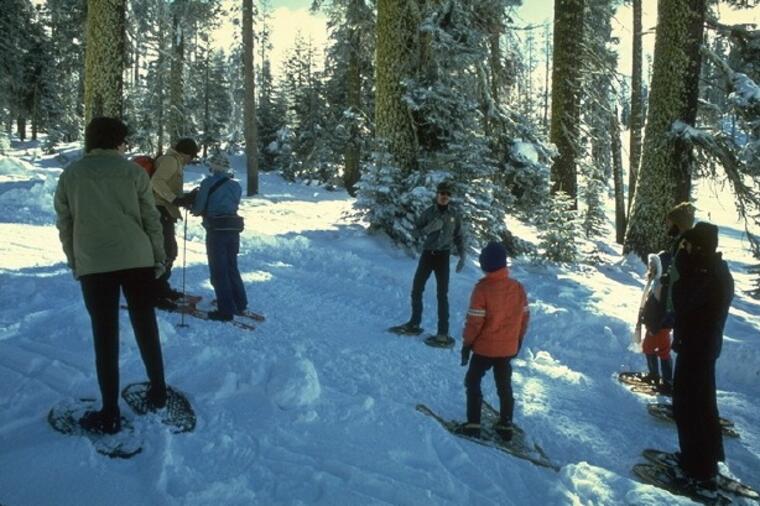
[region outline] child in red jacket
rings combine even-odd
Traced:
[[[509,278],[506,249],[500,243],[490,242],[482,251],[479,258],[481,267],[486,274],[476,285],[472,293],[465,327],[462,351],[462,366],[470,365],[465,380],[467,396],[467,423],[460,428],[461,432],[479,438],[482,400],[481,381],[486,372],[492,368],[500,402],[500,420],[494,428],[503,439],[510,440],[512,436],[512,418],[514,402],[511,384],[511,359],[515,357],[520,349],[527,329],[529,314],[527,299],[523,286],[516,280]]]

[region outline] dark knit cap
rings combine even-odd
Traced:
[[[507,257],[507,253],[505,247],[500,243],[492,241],[483,249],[479,257],[479,260],[481,268],[484,272],[493,272],[505,267],[506,267]]]
[[[192,138],[183,138],[178,140],[174,148],[178,152],[190,156],[191,158],[195,158],[200,149],[197,144]]]
[[[693,228],[685,232],[682,237],[692,245],[692,253],[707,255],[715,253],[718,245],[718,227],[712,224],[705,222],[698,222]]]
[[[437,191],[440,192],[446,192],[450,194],[450,195],[453,194],[453,186],[450,182],[446,181],[443,181],[437,185]]]

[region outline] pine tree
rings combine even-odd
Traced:
[[[255,102],[254,55],[253,20],[253,0],[243,0],[242,27],[242,36],[243,44],[242,51],[244,102],[244,128],[247,181],[247,187],[246,192],[247,196],[257,195],[258,191],[258,147],[257,142]]]
[[[701,63],[700,48],[703,36],[706,7],[704,0],[662,0],[659,5],[652,80],[641,167],[625,239],[624,252],[635,252],[643,259],[648,254],[665,248],[670,243],[661,220],[675,204],[690,199],[691,175],[694,171],[692,153],[688,144],[680,140],[673,128],[676,123],[693,126],[696,118],[698,97],[698,81]]]
[[[630,98],[629,139],[629,202],[628,211],[629,213],[636,187],[642,148],[642,134],[644,115],[644,108],[642,92],[642,0],[633,0],[633,28],[631,94]]]
[[[555,19],[553,53],[551,131],[551,140],[557,147],[559,153],[552,167],[552,192],[563,191],[575,202],[577,194],[577,172],[576,165],[578,160],[581,81],[581,46],[584,31],[584,0],[555,0],[554,9]]]
[[[383,140],[395,159],[398,165],[405,174],[417,169],[417,140],[414,129],[404,97],[406,91],[402,82],[412,74],[415,42],[418,36],[417,28],[421,20],[418,3],[413,0],[377,0],[377,22],[376,35],[377,39],[376,60],[376,101],[375,116],[376,136]]]
[[[88,0],[85,63],[85,123],[97,116],[121,117],[123,112],[123,74],[126,37],[125,30],[126,0]]]
[[[569,195],[561,191],[555,193],[549,201],[545,211],[541,229],[539,247],[542,251],[545,258],[554,262],[575,262],[578,257],[578,248],[577,239],[579,235],[578,219],[573,200]]]

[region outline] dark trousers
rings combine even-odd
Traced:
[[[717,462],[725,459],[716,398],[715,371],[715,360],[679,354],[676,361],[673,390],[673,402],[674,416],[677,426],[681,457],[681,464],[685,472],[691,477],[698,480],[714,478],[718,472]]]
[[[655,354],[646,354],[647,365],[649,374],[656,377],[661,378],[664,384],[672,385],[673,380],[672,359],[668,358],[666,359],[660,358]]]
[[[130,319],[147,375],[153,387],[163,391],[165,387],[164,371],[161,348],[152,295],[154,269],[150,267],[124,270],[80,276],[80,280],[84,301],[91,320],[94,343],[97,375],[103,403],[103,410],[109,412],[118,411],[119,380],[119,307],[120,293],[123,289],[128,306]]]
[[[423,294],[426,283],[431,273],[435,273],[437,292],[438,314],[438,335],[448,335],[449,327],[448,289],[450,268],[449,263],[450,251],[433,251],[425,250],[421,255],[413,282],[411,297],[412,310],[411,323],[417,325],[421,323],[423,307]]]
[[[175,234],[175,227],[176,219],[170,215],[169,211],[164,206],[156,206],[160,213],[160,219],[162,227],[164,247],[166,256],[166,263],[165,261],[166,270],[164,274],[156,281],[157,285],[156,294],[159,297],[165,297],[170,293],[171,289],[169,282],[172,266],[178,255],[178,246]]]
[[[238,313],[247,308],[247,298],[237,263],[237,258],[239,250],[240,236],[239,232],[223,231],[207,231],[206,243],[211,283],[215,291],[219,311],[225,315],[232,315]]]
[[[480,424],[482,398],[481,381],[486,372],[492,368],[497,391],[500,401],[500,421],[507,423],[512,423],[514,403],[511,381],[512,370],[511,365],[511,357],[499,357],[495,358],[474,354],[473,353],[465,379],[467,398],[467,422]]]

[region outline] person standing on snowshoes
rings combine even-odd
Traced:
[[[118,119],[99,117],[90,121],[85,132],[85,156],[68,165],[59,178],[54,199],[59,235],[69,266],[80,283],[85,304],[91,319],[98,381],[102,399],[102,410],[87,412],[79,423],[86,430],[104,433],[115,433],[120,430],[119,389],[119,298],[122,290],[127,300],[130,319],[150,383],[149,401],[154,408],[162,408],[166,402],[166,388],[161,348],[152,295],[155,277],[163,273],[165,256],[160,218],[152,195],[149,177],[141,167],[125,158],[127,126]]]
[[[437,292],[438,320],[436,339],[447,344],[451,339],[449,335],[449,316],[448,291],[450,268],[450,250],[455,247],[459,260],[456,266],[456,272],[461,272],[465,263],[465,245],[461,212],[450,202],[453,192],[453,186],[445,181],[438,184],[435,203],[425,210],[416,222],[416,229],[424,238],[423,250],[414,276],[411,295],[412,314],[410,320],[397,328],[400,332],[408,334],[418,334],[422,332],[420,326],[423,309],[423,292],[431,273],[435,273]]]
[[[647,275],[651,288],[640,311],[636,332],[639,336],[642,325],[645,330],[645,336],[642,343],[642,351],[645,355],[649,372],[642,380],[656,387],[659,393],[666,395],[672,395],[672,378],[671,339],[672,317],[666,316],[662,291],[663,259],[669,263],[670,254],[664,251],[656,255],[651,253],[648,258],[648,270]]]
[[[719,462],[725,459],[716,398],[715,365],[721,351],[724,328],[734,291],[734,282],[726,262],[716,250],[718,243],[718,227],[701,221],[682,235],[682,245],[675,259],[676,278],[672,287],[672,300],[675,313],[674,338],[673,348],[677,355],[674,378],[673,401],[674,418],[677,426],[680,451],[678,455],[679,464],[691,486],[715,490]]]
[[[156,306],[162,309],[176,309],[176,301],[182,297],[182,292],[172,288],[169,283],[173,264],[178,254],[178,247],[175,235],[175,223],[182,218],[180,207],[191,208],[195,196],[194,192],[183,193],[183,168],[196,157],[199,149],[195,141],[189,138],[183,138],[178,140],[174,147],[169,149],[167,153],[157,158],[155,162],[155,171],[151,179],[151,183],[157,208],[160,214],[165,249],[167,258],[165,273],[158,279],[155,297],[156,301]]]
[[[481,269],[487,274],[476,285],[472,293],[463,335],[463,344],[461,352],[461,366],[469,365],[465,380],[467,399],[467,422],[459,429],[462,433],[475,437],[480,436],[481,406],[482,402],[481,381],[486,372],[492,368],[497,391],[500,401],[500,419],[493,429],[505,440],[511,440],[514,402],[511,384],[511,361],[521,348],[529,320],[529,311],[526,293],[521,283],[509,277],[506,248],[500,243],[490,242],[482,251],[479,257]]]
[[[233,179],[228,158],[225,154],[219,151],[207,161],[211,175],[203,179],[192,209],[192,213],[203,217],[203,226],[206,230],[206,242],[210,279],[216,295],[218,309],[208,313],[211,320],[226,321],[232,320],[235,314],[241,314],[247,307],[247,298],[243,282],[238,267],[237,258],[240,242],[240,234],[243,229],[243,220],[237,213],[242,193],[241,185]]]

